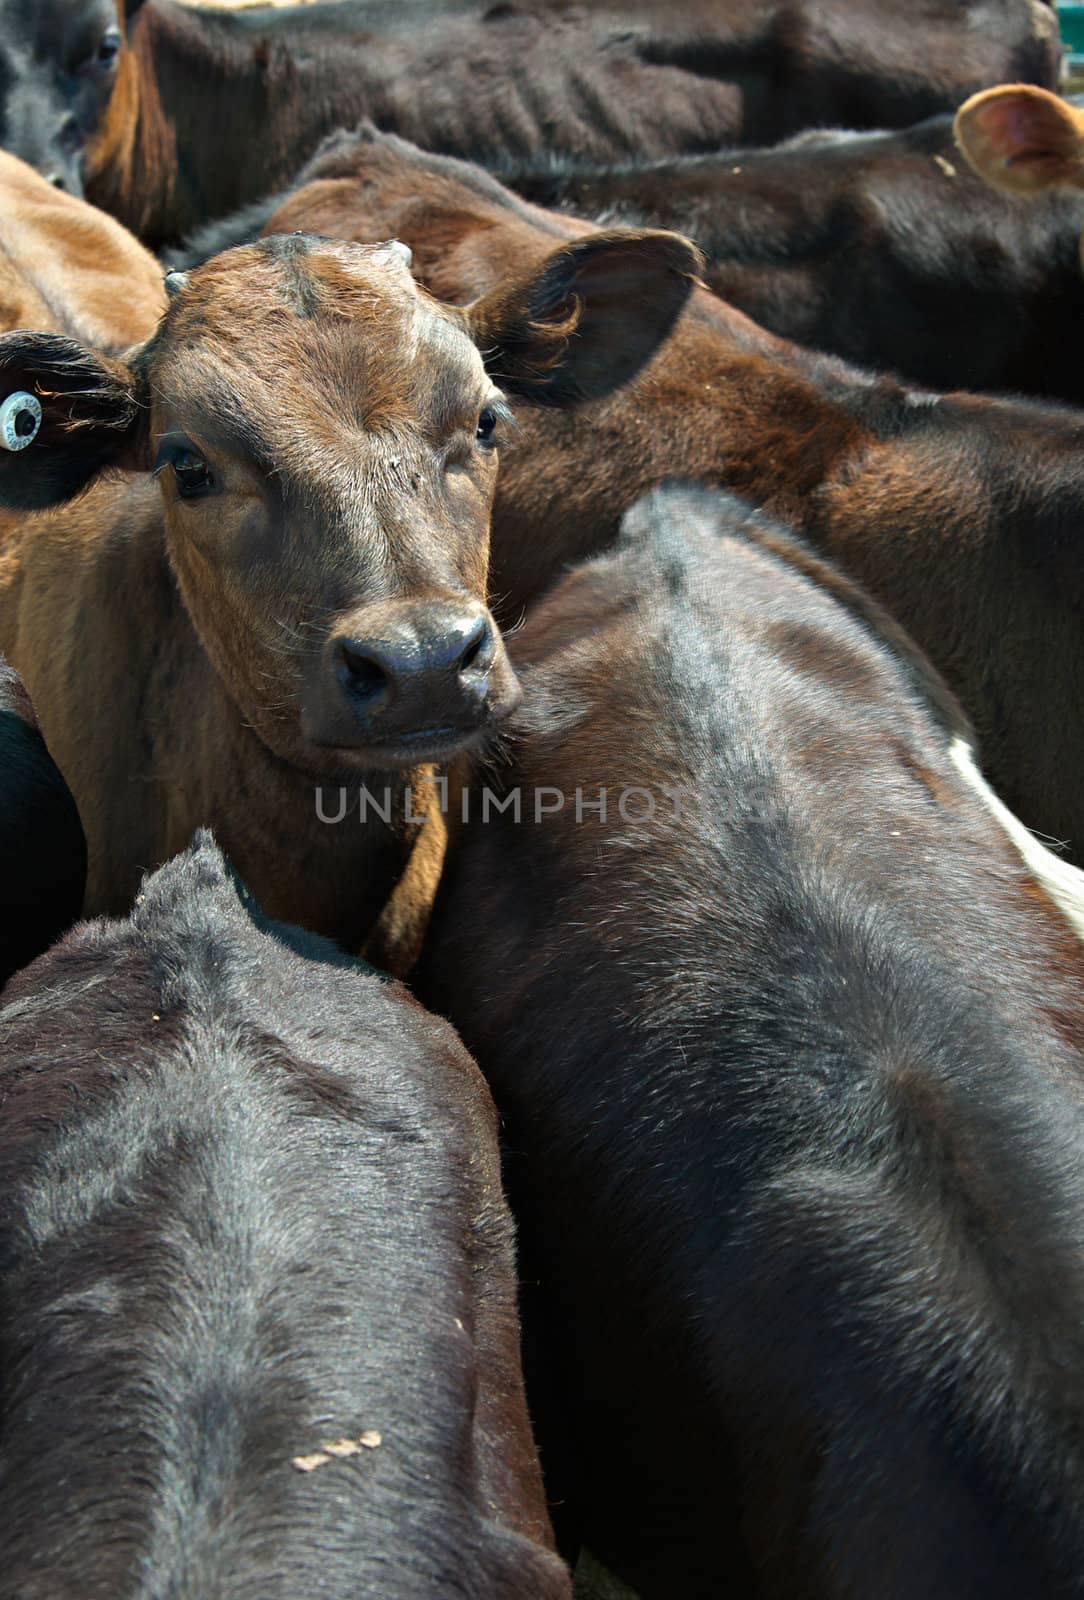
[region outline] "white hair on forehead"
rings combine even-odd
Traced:
[[[420,316],[417,320],[418,333],[427,352],[457,363],[461,368],[464,363],[473,368],[483,369],[481,357],[474,342],[461,324],[437,310],[426,316]]]
[[[391,270],[398,275],[409,274],[413,258],[411,248],[401,241],[394,239],[372,244],[364,244],[354,241],[320,240],[320,250],[329,252],[346,264],[355,265],[364,269],[374,266]]]
[[[387,262],[408,269],[412,266],[413,254],[409,246],[397,239],[393,239],[384,242],[374,248],[375,259],[389,261]]]
[[[371,273],[373,266],[390,272],[395,290],[394,299],[397,308],[406,312],[404,324],[396,329],[399,356],[412,363],[418,355],[421,324],[428,320],[424,315],[427,304],[410,272],[412,252],[406,244],[394,239],[373,245],[331,240],[321,241],[321,249],[329,252],[361,280],[365,280],[373,287],[374,295],[379,296],[379,286],[373,283]]]

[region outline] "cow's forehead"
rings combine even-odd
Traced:
[[[302,342],[307,323],[318,327],[339,323],[345,336],[395,330],[400,334],[436,320],[455,321],[415,284],[408,267],[409,253],[394,241],[376,246],[361,246],[333,241],[313,240],[304,235],[272,239],[225,252],[188,274],[171,276],[167,283],[174,295],[159,341],[163,351],[205,340],[222,340],[229,344],[269,336]]]
[[[151,392],[175,424],[185,423],[209,439],[217,436],[268,459],[299,429],[316,427],[329,446],[335,433],[430,430],[456,426],[484,401],[489,385],[479,353],[466,332],[461,314],[440,306],[414,285],[403,252],[380,247],[324,246],[278,253],[254,246],[231,251],[191,273],[178,290],[150,354]]]

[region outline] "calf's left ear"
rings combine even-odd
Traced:
[[[136,469],[143,466],[146,449],[146,412],[139,375],[128,365],[97,354],[60,335],[18,331],[0,335],[0,505],[6,509],[34,511],[62,504],[81,492],[103,470],[109,467]]]
[[[699,275],[704,258],[690,241],[675,233],[629,229],[589,235],[554,252],[531,271],[499,286],[466,309],[470,332],[494,380],[508,392],[542,405],[565,406],[602,398],[632,379],[668,337]]]

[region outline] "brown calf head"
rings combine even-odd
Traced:
[[[993,186],[1014,193],[1033,193],[1055,186],[1084,187],[1084,113],[1049,91],[1029,85],[1001,85],[972,96],[958,111],[954,124],[957,143],[975,170]]]
[[[592,237],[565,247],[463,311],[442,306],[416,287],[403,245],[360,246],[302,236],[278,237],[222,254],[188,275],[170,275],[171,306],[153,338],[116,362],[52,334],[8,334],[0,339],[0,398],[8,395],[9,449],[0,449],[0,505],[36,510],[68,500],[110,465],[154,473],[161,487],[167,553],[203,647],[246,720],[282,759],[315,773],[443,760],[481,738],[512,709],[519,691],[486,603],[490,512],[506,411],[501,391],[551,406],[599,397],[634,374],[671,328],[699,265],[693,246],[674,235],[630,231]]]

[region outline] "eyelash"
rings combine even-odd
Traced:
[[[178,492],[181,498],[198,498],[214,489],[215,482],[213,473],[207,462],[192,452],[187,451],[179,453],[171,463],[177,480]],[[197,481],[187,484],[182,475],[183,470],[189,470],[196,475]]]
[[[501,401],[495,400],[481,408],[475,435],[476,447],[483,449],[494,449],[506,440],[508,434],[516,429],[515,419],[510,409]],[[486,419],[493,419],[487,432],[483,434],[483,424]]]
[[[168,469],[173,470],[179,499],[196,499],[214,490],[216,482],[213,470],[203,457],[190,448],[174,448],[157,463],[153,470],[154,477],[158,478]],[[202,479],[186,485],[183,474],[187,470],[196,475],[202,473]]]

